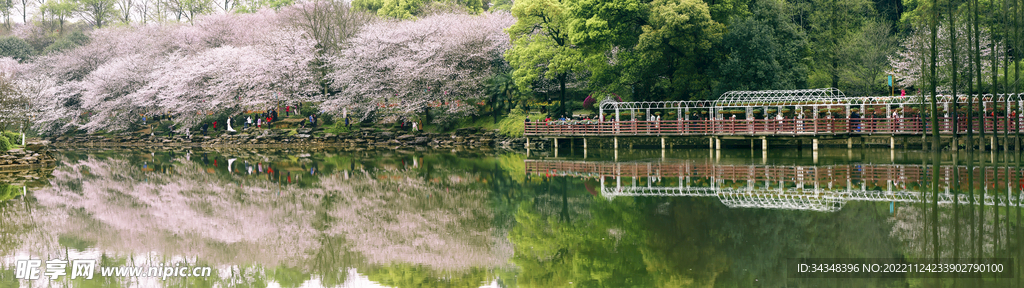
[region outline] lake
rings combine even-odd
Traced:
[[[1016,153],[935,153],[900,149],[744,150],[585,150],[575,147],[552,152],[374,151],[211,149],[96,150],[76,149],[53,152],[58,163],[49,176],[14,185],[2,184],[0,230],[0,286],[113,287],[865,287],[1020,287],[1021,240],[1021,167]],[[864,262],[903,265],[955,263],[992,270],[984,273],[943,273],[937,270],[901,273],[852,274],[799,272],[799,264],[845,264],[839,269],[868,268]],[[103,276],[119,267],[138,267],[200,272],[209,277]],[[76,271],[72,259],[95,263],[92,273]],[[38,267],[38,280],[24,280],[32,267]]]

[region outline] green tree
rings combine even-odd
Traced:
[[[89,22],[97,28],[101,28],[106,25],[108,20],[115,16],[116,10],[114,6],[116,0],[78,0],[77,6],[81,9],[77,10],[85,20]]]
[[[79,9],[78,3],[73,0],[48,0],[39,8],[44,11],[59,22],[59,33],[63,35],[66,21],[76,13]],[[67,45],[65,42],[59,45]],[[60,40],[56,41],[60,43]]]
[[[839,88],[840,77],[844,62],[842,58],[842,40],[859,30],[864,19],[873,16],[874,12],[870,2],[866,0],[812,0],[814,9],[810,14],[811,41],[815,62],[815,67],[820,67],[814,73],[811,79],[811,86],[827,86]]]
[[[844,83],[843,91],[851,95],[870,95],[887,94],[888,90],[886,83],[882,79],[889,67],[889,57],[895,50],[897,46],[895,39],[892,35],[889,24],[873,19],[865,21],[864,25],[856,32],[848,35],[842,42],[840,53],[844,67],[840,72],[840,77]]]
[[[20,38],[12,36],[0,38],[0,56],[5,57],[11,57],[18,60],[19,62],[23,62],[31,58],[35,52],[32,47],[24,40]]]
[[[768,0],[760,0],[751,4],[753,15],[732,22],[728,33],[724,36],[721,47],[730,54],[720,63],[718,91],[735,90],[795,89],[806,87],[809,70],[807,63],[808,54],[806,36],[792,20],[792,16],[787,2]]]
[[[713,20],[709,4],[694,0],[657,0],[650,2],[620,1],[583,1],[573,6],[571,33],[573,44],[579,45],[586,53],[586,66],[592,73],[590,80],[591,86],[601,90],[619,93],[632,93],[634,100],[690,99],[710,96],[711,81],[708,75],[718,54],[712,53],[712,47],[721,40],[725,25]]]
[[[570,17],[569,11],[561,0],[524,0],[516,2],[512,8],[512,14],[518,21],[506,30],[510,36],[513,47],[505,53],[505,57],[513,69],[512,76],[520,91],[531,91],[542,77],[557,83],[562,107],[554,114],[559,115],[566,113],[566,86],[571,73],[579,72],[584,68],[580,64],[583,59],[583,53],[570,42],[569,35],[568,21]]]

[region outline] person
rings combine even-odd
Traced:
[[[311,116],[308,116],[308,120],[311,127],[313,127],[314,123],[314,122],[313,118],[314,119],[313,115],[309,115]]]
[[[251,116],[247,116],[246,119],[245,126],[244,124],[244,129],[248,129],[248,128],[251,124],[252,120]]]
[[[286,105],[285,109],[286,113],[286,117],[290,115],[290,106],[288,106]]]
[[[892,116],[892,118],[893,128],[895,132],[899,132],[899,131],[895,126],[898,122],[898,120],[899,116],[897,111],[893,111]]]
[[[859,118],[861,118],[858,112],[857,111],[853,111],[850,116],[851,120],[852,127],[851,128],[858,132],[862,132],[861,131],[859,124],[860,122]]]
[[[778,125],[777,130],[781,131],[783,126],[784,121],[784,118],[781,112],[776,114],[776,119],[778,123]]]
[[[417,131],[417,124],[414,120],[411,124],[412,126],[412,130],[413,132]]]
[[[204,137],[205,136],[207,135],[207,131],[209,124],[210,123],[204,123],[202,127]]]
[[[227,126],[226,128],[228,132],[237,132],[231,126],[231,122],[232,122],[230,117],[229,117],[226,122]]]
[[[216,130],[217,122],[218,121],[213,121],[213,128],[214,132]]]
[[[261,128],[262,124],[262,119],[258,118],[257,117],[256,124],[256,125],[258,129]]]
[[[345,125],[346,127],[350,127],[350,121],[349,117],[346,116],[345,119]]]

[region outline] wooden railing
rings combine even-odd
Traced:
[[[529,136],[618,136],[641,135],[661,136],[666,135],[689,136],[712,135],[787,135],[852,134],[861,135],[880,134],[909,135],[932,134],[930,119],[912,118],[837,118],[833,119],[819,118],[817,119],[761,119],[743,120],[723,119],[640,121],[567,121],[529,122],[525,123],[525,134]],[[976,132],[984,125],[985,132],[1010,133],[1024,132],[1024,121],[1010,117],[990,116],[983,119],[979,117],[974,119],[973,127]],[[954,134],[953,118],[939,118],[939,134]],[[966,119],[957,119],[956,132],[966,134],[968,129]]]

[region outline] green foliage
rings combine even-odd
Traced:
[[[822,71],[828,75],[829,83],[822,86],[839,87],[839,78],[844,68],[841,49],[843,49],[842,40],[860,29],[864,20],[874,15],[873,7],[869,1],[865,0],[811,0],[814,8],[810,14],[810,32],[811,44],[816,70]]]
[[[570,43],[569,22],[572,16],[568,7],[560,1],[552,0],[523,0],[515,2],[512,8],[512,15],[517,18],[517,22],[506,30],[510,36],[513,46],[504,54],[511,67],[513,80],[520,91],[533,91],[536,85],[543,81],[558,83],[559,101],[563,104],[556,113],[563,113],[568,109],[563,105],[566,101],[566,85],[573,73],[584,72],[584,52]]]
[[[13,146],[10,140],[5,136],[0,135],[0,152],[9,150],[9,149],[13,147]]]
[[[792,20],[787,2],[766,0],[752,2],[753,15],[734,21],[722,41],[722,48],[730,53],[720,65],[719,74],[720,80],[715,94],[731,90],[752,90],[793,89],[806,87],[809,70],[806,61],[808,55],[807,44],[804,34]]]
[[[30,59],[35,52],[31,46],[23,39],[13,36],[7,36],[9,37],[0,38],[0,57],[11,57],[18,60],[20,63]]]
[[[498,123],[499,134],[503,135],[507,137],[523,137],[525,132],[524,122],[527,117],[524,113],[517,113],[513,112],[503,119]],[[539,119],[531,119],[531,121],[535,121]]]
[[[373,12],[380,17],[392,19],[407,20],[414,19],[420,16],[431,14],[438,11],[456,11],[464,9],[470,13],[478,13],[483,11],[484,5],[482,0],[465,0],[452,3],[443,1],[438,2],[427,0],[360,0],[352,2],[352,7],[360,10],[364,10]]]
[[[11,131],[2,131],[2,136],[8,139],[12,144],[13,145],[19,145],[22,137],[19,133]]]
[[[379,9],[383,7],[384,3],[384,0],[353,0],[351,5],[354,9],[372,12],[372,13],[376,14]]]
[[[43,54],[47,54],[73,49],[73,48],[87,44],[89,41],[89,37],[80,31],[75,31],[68,35],[59,39],[45,48],[43,51]]]
[[[311,278],[311,274],[305,272],[300,269],[282,266],[272,270],[273,271],[269,277],[279,283],[281,287],[292,288],[298,287]]]
[[[19,186],[10,185],[5,183],[0,183],[0,201],[4,201],[12,199],[18,196],[23,194],[23,187]]]
[[[718,58],[712,49],[721,39],[725,27],[721,23],[714,21],[707,3],[695,0],[657,0],[647,3],[621,0],[617,1],[605,0],[573,6],[570,33],[574,44],[578,44],[586,53],[582,58],[591,73],[590,85],[597,90],[619,93],[632,91],[632,101],[653,101],[709,97],[711,85],[710,68]],[[639,27],[635,25],[636,19],[645,24]],[[616,47],[618,53],[608,53]]]
[[[299,111],[300,115],[307,117],[311,115],[319,113],[319,105],[310,103],[304,103]]]
[[[377,269],[374,269],[367,273],[367,278],[380,284],[392,287],[477,287],[488,284],[484,282],[493,278],[485,269],[475,267],[463,273],[454,273],[450,272],[444,273],[423,266],[404,263],[400,263]]]
[[[332,133],[336,135],[345,134],[351,132],[350,128],[345,126],[343,122],[338,122],[326,130],[328,133]]]

